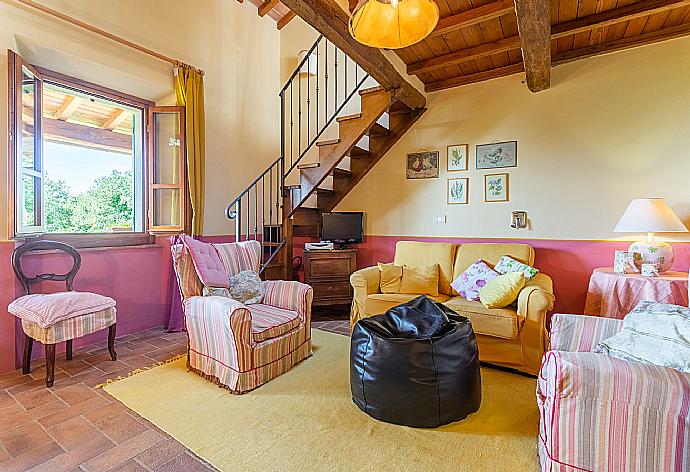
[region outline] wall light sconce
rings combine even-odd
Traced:
[[[528,223],[527,212],[523,211],[513,211],[511,215],[511,222],[510,226],[515,229],[523,229],[527,227]]]

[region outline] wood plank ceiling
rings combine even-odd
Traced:
[[[408,73],[418,76],[429,92],[460,86],[525,71],[524,55],[526,60],[528,84],[531,90],[538,91],[548,87],[549,66],[650,43],[690,35],[690,1],[668,0],[637,1],[631,0],[491,0],[435,0],[439,7],[441,18],[434,32],[423,41],[396,52],[407,65]],[[545,15],[550,11],[550,65],[548,54],[548,23],[539,24],[539,12]],[[533,76],[535,84],[529,82]]]

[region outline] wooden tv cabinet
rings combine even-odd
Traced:
[[[313,306],[352,304],[353,291],[350,281],[350,276],[356,269],[356,249],[338,249],[334,250],[310,250],[304,252],[304,263],[305,283],[312,286],[314,293]]]

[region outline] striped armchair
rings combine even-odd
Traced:
[[[655,365],[627,361],[592,352],[599,343],[622,329],[623,320],[577,315],[556,314],[552,320],[551,350],[545,354],[537,386],[537,401],[540,409],[539,452],[542,472],[605,471],[636,472],[659,471],[690,471],[690,375],[677,370]]]
[[[171,248],[174,266],[183,300],[185,323],[188,335],[188,368],[234,393],[241,394],[254,389],[283,373],[312,354],[310,321],[313,292],[310,286],[291,281],[264,281],[265,296],[261,304],[245,305],[230,298],[214,296],[202,296],[202,285],[197,275],[191,257],[183,244],[173,244]],[[256,240],[237,243],[214,244],[229,277],[245,270],[259,271],[261,245]]]

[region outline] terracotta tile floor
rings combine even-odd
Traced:
[[[60,353],[56,361],[55,384],[51,389],[44,388],[45,366],[43,360],[32,363],[32,372],[25,377],[20,370],[0,375],[0,469],[4,472],[30,470],[55,472],[60,471],[203,471],[215,470],[174,439],[103,391],[93,387],[106,380],[184,353],[186,349],[186,337],[184,333],[169,333],[162,329],[154,329],[140,333],[118,337],[116,343],[118,360],[114,362],[110,360],[105,346],[97,345],[75,348],[73,360],[67,363]],[[312,327],[342,334],[349,335],[348,321],[331,317],[316,317]]]

